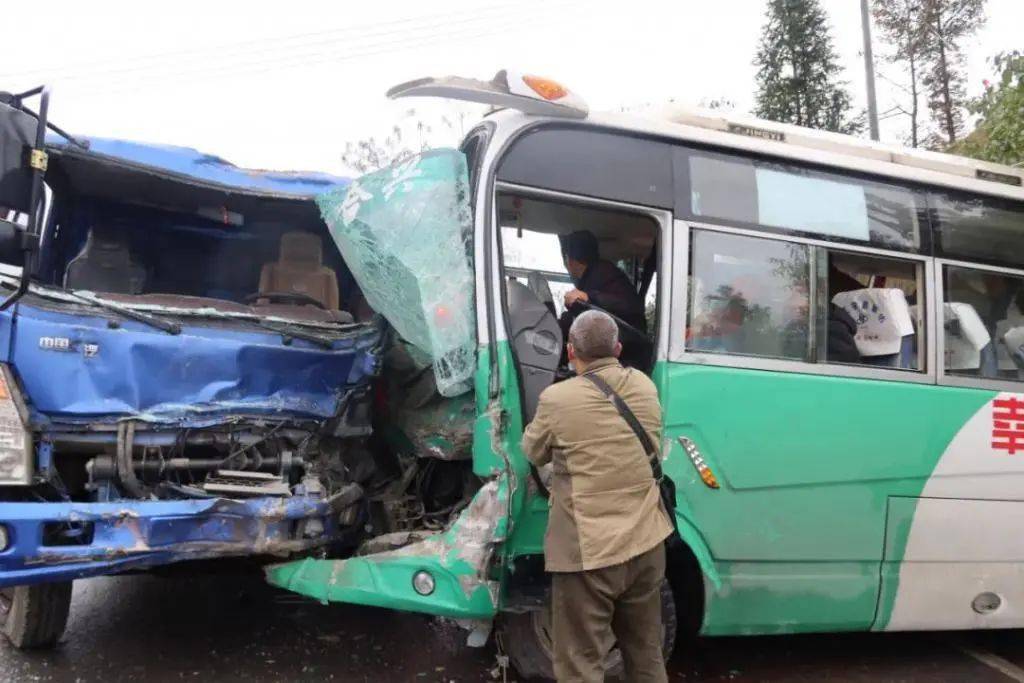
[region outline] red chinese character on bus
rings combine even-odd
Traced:
[[[1024,401],[1014,397],[1004,399],[997,399],[993,401],[992,448],[1004,450],[1011,455],[1024,450]]]

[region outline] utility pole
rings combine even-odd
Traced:
[[[861,0],[861,6],[865,64],[867,88],[868,111],[871,140],[880,140],[878,113],[875,82],[875,75],[872,44],[869,0]]]

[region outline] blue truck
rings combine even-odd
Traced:
[[[369,523],[368,489],[373,470],[370,419],[386,324],[367,308],[311,197],[348,182],[335,176],[247,170],[190,149],[74,137],[46,122],[48,91],[37,89],[25,93],[0,95],[0,565],[0,624],[10,641],[20,647],[48,646],[59,639],[68,616],[72,582],[79,578],[152,568],[191,560],[229,558],[287,558],[354,543]]]

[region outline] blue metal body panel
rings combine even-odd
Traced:
[[[336,414],[341,398],[352,388],[365,384],[375,367],[376,330],[366,328],[347,339],[335,340],[330,349],[299,339],[286,340],[280,333],[243,331],[222,327],[187,325],[175,336],[138,322],[126,321],[111,329],[107,318],[44,310],[19,303],[15,326],[11,324],[10,310],[0,314],[0,358],[13,366],[28,399],[34,422],[41,425],[57,422],[101,422],[127,418],[192,427],[207,426],[241,414],[326,420]],[[69,339],[67,351],[41,347],[42,338]]]
[[[106,317],[45,310],[20,303],[12,324],[12,311],[0,312],[0,360],[14,368],[29,406],[32,427],[41,436],[36,451],[36,471],[46,474],[52,466],[52,448],[45,435],[68,427],[84,429],[125,418],[153,423],[162,428],[197,428],[236,421],[243,416],[322,421],[336,414],[346,393],[366,385],[377,370],[378,329],[363,328],[351,338],[336,340],[329,349],[296,338],[286,344],[281,334],[186,324],[177,336],[129,320],[109,328]],[[48,503],[0,502],[0,519],[12,542],[0,554],[0,586],[59,581],[136,570],[185,560],[258,555],[285,555],[323,545],[338,536],[337,517],[319,494],[237,500],[223,499]],[[44,545],[44,525],[90,523],[91,542],[85,545]],[[43,350],[40,337],[65,337],[71,341],[67,351]],[[86,356],[85,344],[97,345],[95,355]]]
[[[10,546],[0,553],[0,587],[76,579],[145,568],[191,559],[253,555],[281,555],[304,550],[321,544],[335,533],[329,507],[325,501],[305,496],[287,498],[255,498],[244,500],[211,499],[172,501],[125,501],[106,503],[1,503],[0,510],[10,538]],[[84,545],[45,546],[43,532],[45,524],[91,525],[92,542]],[[305,538],[302,521],[324,526],[325,533]]]

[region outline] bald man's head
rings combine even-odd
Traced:
[[[576,317],[570,329],[568,342],[572,347],[576,358],[585,363],[604,358],[617,357],[621,349],[619,344],[618,327],[614,320],[606,313],[593,310],[589,310]]]

